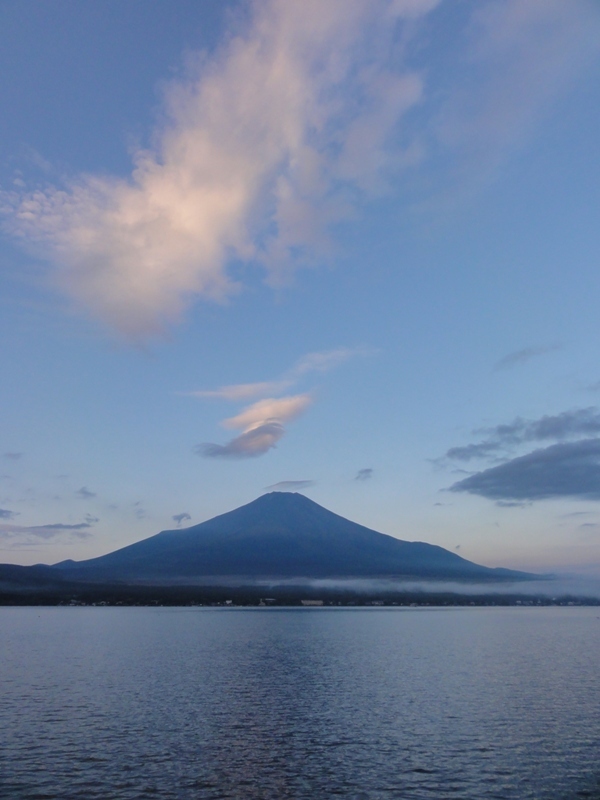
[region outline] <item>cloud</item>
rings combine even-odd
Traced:
[[[205,457],[216,458],[220,457],[238,459],[256,457],[264,454],[274,447],[284,434],[285,430],[282,424],[278,422],[267,422],[252,429],[233,439],[225,445],[207,443],[196,446],[195,452]]]
[[[570,518],[595,515],[595,512],[589,511],[577,511],[575,512],[570,512],[560,515],[560,518],[568,519]]]
[[[450,491],[467,492],[496,500],[497,504],[505,507],[522,506],[536,500],[558,497],[574,497],[593,500],[600,499],[600,411],[595,407],[569,410],[555,415],[545,415],[537,419],[530,420],[517,417],[511,423],[480,429],[489,436],[477,443],[449,449],[446,454],[447,458],[463,461],[492,457],[499,463],[486,469],[471,474],[451,486]],[[534,442],[555,442],[549,446],[521,455],[510,457],[514,451]]]
[[[238,289],[226,269],[232,259],[261,262],[275,283],[285,278],[293,261],[307,264],[330,249],[327,227],[351,213],[353,194],[369,194],[386,180],[394,162],[401,162],[403,147],[389,145],[400,119],[422,99],[422,78],[416,69],[396,62],[395,23],[415,21],[433,9],[440,0],[307,0],[300,4],[277,0],[252,3],[249,23],[209,58],[199,58],[186,79],[172,84],[165,93],[165,124],[154,134],[155,147],[133,153],[134,168],[129,179],[97,175],[79,176],[60,186],[26,193],[10,192],[3,196],[9,231],[16,237],[33,243],[59,268],[59,279],[66,291],[94,314],[126,335],[136,337],[155,333],[166,322],[177,320],[193,294],[219,301]]]
[[[499,371],[511,368],[518,365],[523,364],[539,356],[561,349],[561,344],[553,344],[544,346],[530,347],[511,352],[499,360],[494,367],[494,371]]]
[[[427,23],[441,0],[264,0],[251,3],[246,25],[240,23],[211,57],[196,58],[186,77],[165,89],[163,121],[151,135],[152,147],[134,151],[131,176],[124,178],[99,173],[68,178],[61,185],[27,191],[17,186],[0,197],[7,232],[54,264],[58,282],[75,303],[123,334],[135,339],[154,334],[176,321],[195,298],[220,301],[240,290],[228,266],[241,262],[261,263],[272,285],[285,280],[294,267],[321,262],[333,252],[336,223],[357,217],[366,202],[387,192],[408,193],[401,180],[408,170],[436,168],[445,156],[457,186],[464,185],[465,164],[486,175],[524,139],[554,99],[600,50],[599,24],[593,0],[511,0],[476,3],[457,34],[440,41]]]
[[[470,493],[498,501],[530,501],[555,498],[575,498],[585,500],[600,500],[600,438],[591,438],[572,442],[555,444],[512,459],[474,474],[452,485],[449,491]]]
[[[284,391],[291,386],[290,382],[285,380],[280,381],[262,382],[224,386],[214,390],[202,390],[185,393],[191,396],[202,398],[211,398],[222,399],[233,401],[248,400],[262,395],[273,394]]]
[[[71,524],[59,523],[49,524],[41,526],[36,526],[30,527],[27,529],[31,531],[38,530],[46,530],[44,531],[54,530],[59,532],[64,531],[77,531],[86,529],[92,527],[91,523],[85,523]]]
[[[191,516],[187,512],[183,512],[172,516],[172,520],[177,523],[177,527],[181,526],[182,522],[191,520]]]
[[[282,481],[272,485],[265,487],[264,491],[294,491],[309,488],[317,484],[315,480],[289,480],[287,481]]]
[[[464,446],[457,446],[449,449],[446,453],[447,458],[463,461],[468,461],[472,459],[486,457],[500,449],[503,445],[498,441],[491,440],[478,443],[474,443]]]
[[[312,396],[307,394],[277,398],[266,398],[255,403],[242,410],[239,414],[223,421],[223,426],[230,429],[242,429],[243,433],[225,445],[206,443],[197,446],[193,449],[197,454],[207,457],[247,458],[263,455],[275,446],[285,433],[284,424],[296,419],[312,402]]]
[[[4,458],[15,461],[21,459],[23,455],[23,453],[19,452],[5,452],[3,455]]]
[[[575,0],[566,4],[563,0],[504,0],[500,2],[480,2],[473,5],[473,12],[464,29],[458,33],[457,44],[463,52],[456,61],[461,65],[453,77],[450,69],[449,81],[454,79],[439,114],[439,138],[442,145],[455,151],[457,178],[477,183],[492,177],[500,165],[526,142],[558,96],[569,87],[577,75],[584,71],[598,55],[600,47],[600,18],[595,0]]]
[[[82,487],[74,493],[81,499],[88,499],[98,496],[86,487],[82,486]]]
[[[362,347],[349,348],[347,347],[340,347],[327,351],[315,352],[307,354],[300,359],[292,368],[287,375],[295,380],[302,376],[313,372],[326,373],[349,360],[357,356],[368,356],[378,352],[372,348]]]
[[[0,509],[0,519],[14,519],[15,516],[17,516],[17,513],[6,509]]]
[[[50,540],[60,537],[63,534],[67,534],[72,538],[86,539],[93,535],[87,530],[93,526],[88,522],[76,524],[57,523],[35,526],[24,526],[4,524],[0,524],[0,538],[5,539],[18,538]]]
[[[264,454],[274,447],[285,432],[284,425],[293,420],[305,411],[313,400],[310,393],[282,397],[264,396],[270,393],[278,394],[292,387],[305,376],[315,372],[323,374],[356,356],[370,354],[376,351],[362,347],[355,348],[341,347],[333,350],[309,353],[300,359],[277,380],[224,386],[216,390],[204,390],[187,393],[198,398],[212,398],[236,401],[262,396],[263,398],[245,408],[236,416],[225,419],[221,424],[228,429],[242,429],[243,433],[225,445],[207,443],[194,447],[195,453],[208,457],[246,458]]]
[[[341,347],[330,350],[310,353],[302,357],[288,370],[280,377],[274,380],[261,382],[223,386],[215,390],[202,390],[185,393],[200,398],[212,398],[236,401],[251,399],[257,397],[278,394],[287,390],[298,383],[301,378],[308,374],[316,372],[325,373],[331,370],[354,357],[371,355],[376,352],[373,348],[359,347],[354,348]]]
[[[364,468],[359,470],[358,471],[354,480],[359,481],[366,481],[371,479],[373,475],[373,468]]]
[[[595,406],[582,409],[574,409],[554,415],[546,415],[536,420],[528,420],[518,417],[510,423],[480,430],[489,436],[478,443],[450,448],[446,453],[446,458],[462,461],[487,457],[528,442],[555,441],[600,434],[600,412]]]
[[[312,402],[311,394],[302,394],[300,395],[277,398],[266,398],[255,403],[245,409],[237,415],[223,421],[223,426],[230,429],[241,429],[248,431],[269,421],[275,421],[283,424],[292,421],[305,411]]]

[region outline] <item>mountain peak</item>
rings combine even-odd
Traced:
[[[526,574],[482,567],[440,547],[420,542],[408,542],[374,531],[329,511],[300,493],[271,491],[236,509],[189,528],[164,531],[150,538],[95,559],[56,566],[68,570],[79,579],[122,580],[137,582],[167,582],[237,581],[241,583],[269,579],[300,580],[318,578],[416,578],[460,580],[526,579]]]
[[[305,501],[318,505],[304,495],[298,492],[293,492],[278,490],[272,490],[261,495],[251,502],[256,502],[268,500],[275,502],[301,502]]]

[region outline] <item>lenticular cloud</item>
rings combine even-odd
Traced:
[[[263,455],[275,446],[285,433],[284,425],[300,416],[313,401],[309,394],[277,398],[266,398],[246,408],[235,417],[224,420],[223,426],[230,429],[242,429],[242,433],[224,445],[205,443],[196,447],[195,452],[206,457],[249,458]]]

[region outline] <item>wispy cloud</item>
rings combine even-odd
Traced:
[[[53,540],[66,534],[71,538],[87,539],[92,535],[88,530],[93,526],[88,522],[75,524],[56,523],[34,526],[25,526],[6,524],[0,523],[0,538],[5,539],[10,539],[17,538],[24,539]]]
[[[97,496],[96,493],[90,490],[87,487],[83,486],[75,492],[76,496],[82,499],[90,499]]]
[[[363,482],[371,479],[373,475],[374,470],[371,468],[364,468],[359,470],[358,471],[354,479],[354,480]]]
[[[285,424],[295,419],[306,410],[313,400],[310,394],[278,398],[266,398],[250,406],[234,417],[225,420],[222,425],[231,429],[242,429],[243,433],[224,445],[209,443],[196,446],[195,452],[206,457],[247,458],[263,455],[275,446],[285,433]]]
[[[134,511],[133,512],[136,519],[141,520],[146,519],[147,515],[146,509],[143,507],[142,502],[138,500],[133,503],[133,507]]]
[[[17,513],[7,509],[0,509],[0,519],[5,519],[9,520],[14,519],[17,514]]]
[[[531,442],[558,441],[600,434],[600,411],[594,407],[570,410],[554,415],[546,415],[536,420],[527,420],[519,417],[507,424],[503,424],[477,431],[488,434],[486,438],[475,443],[451,448],[446,452],[446,458],[461,461],[498,456],[519,445]]]
[[[448,70],[442,89],[428,80],[425,63],[435,72],[440,50],[426,22],[441,0],[266,0],[252,3],[248,20],[212,56],[196,60],[186,79],[172,84],[165,92],[165,124],[153,133],[153,148],[136,150],[128,179],[100,174],[75,177],[60,185],[29,191],[17,187],[1,196],[7,231],[56,265],[59,283],[77,304],[131,338],[151,335],[178,319],[195,296],[219,301],[240,289],[227,267],[234,261],[261,263],[271,283],[282,282],[294,267],[324,259],[331,252],[334,224],[357,214],[370,197],[398,189],[405,170],[435,162],[441,148],[463,179],[462,163],[476,161],[479,172],[490,172],[505,154],[520,143],[553,99],[600,49],[599,20],[593,0],[480,0],[460,35],[453,37],[451,64],[461,60],[463,69]]]
[[[558,344],[554,344],[534,347],[529,347],[514,351],[501,358],[494,366],[494,371],[499,371],[508,369],[526,363],[535,358],[561,349],[562,345]]]
[[[172,520],[177,523],[177,527],[180,527],[184,521],[190,521],[191,517],[189,513],[184,512],[172,516]]]
[[[191,294],[219,300],[237,290],[226,269],[229,258],[260,261],[275,283],[285,277],[293,260],[309,262],[329,248],[327,226],[349,213],[352,192],[368,192],[389,169],[388,141],[398,122],[421,99],[422,79],[415,69],[393,64],[395,22],[413,21],[429,12],[440,0],[307,0],[300,4],[277,0],[252,4],[253,13],[246,30],[231,38],[208,60],[201,58],[187,80],[172,85],[165,94],[168,123],[156,135],[157,147],[135,152],[131,179],[84,175],[59,188],[4,195],[13,235],[34,242],[59,266],[61,282],[70,294],[110,324],[133,338],[153,333],[165,322],[177,319]]]
[[[589,511],[577,511],[575,512],[571,512],[565,513],[560,515],[559,519],[568,519],[580,517],[589,516],[595,515],[595,512]]]
[[[282,481],[269,486],[265,487],[264,491],[274,491],[291,492],[312,487],[316,485],[316,481],[312,480],[288,480],[286,481]]]
[[[331,350],[309,353],[302,357],[289,369],[278,378],[269,381],[223,386],[214,390],[200,390],[184,393],[199,398],[210,398],[223,399],[231,401],[241,401],[268,395],[276,395],[286,391],[297,384],[301,378],[312,373],[326,373],[355,357],[368,356],[378,352],[374,349],[365,347],[339,347]]]
[[[575,76],[585,69],[600,51],[600,17],[596,0],[576,0],[566,3],[561,0],[504,0],[500,2],[480,2],[473,4],[473,14],[458,38],[463,53],[458,60],[463,66],[450,87],[439,115],[439,136],[442,143],[457,156],[453,165],[463,182],[477,184],[492,177],[503,162],[526,143],[557,97],[570,86]]]
[[[314,372],[321,373],[325,373],[339,366],[352,358],[359,356],[371,356],[377,352],[375,349],[366,347],[358,347],[352,348],[344,347],[340,347],[330,350],[310,353],[302,357],[292,368],[289,374],[292,379],[296,380],[301,376]]]
[[[4,452],[3,457],[9,460],[15,461],[21,459],[23,455],[23,453],[19,452]]]
[[[241,401],[251,399],[262,395],[275,394],[287,390],[292,384],[288,381],[283,379],[278,381],[249,383],[247,384],[239,384],[221,387],[215,390],[200,390],[187,393],[186,394],[200,398],[211,398],[222,399],[232,401]]]

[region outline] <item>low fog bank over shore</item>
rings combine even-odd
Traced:
[[[542,575],[538,580],[530,581],[488,583],[419,580],[397,581],[384,579],[368,580],[311,580],[308,585],[314,590],[347,590],[365,594],[376,593],[420,592],[428,594],[485,595],[527,595],[552,598],[568,595],[600,599],[600,577],[585,577],[573,575]]]
[[[193,585],[152,585],[117,583],[82,583],[67,581],[50,581],[33,585],[29,581],[0,580],[0,606],[23,605],[170,606],[370,606],[497,606],[600,605],[600,581],[589,579],[558,578],[531,582],[488,584],[424,581],[358,580],[301,580]]]

